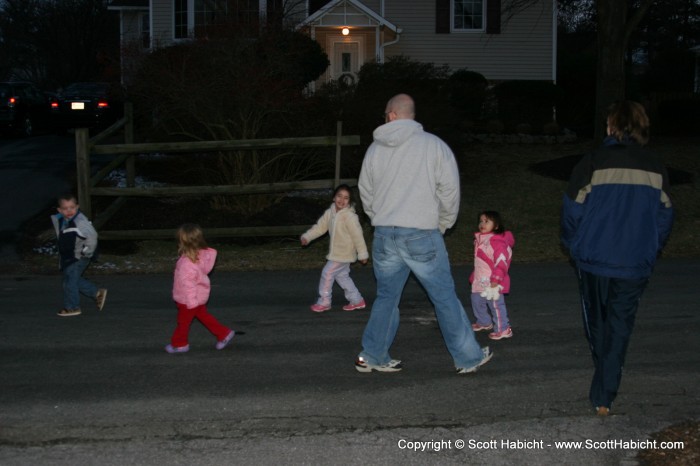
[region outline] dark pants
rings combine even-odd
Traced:
[[[620,383],[626,352],[633,328],[639,300],[648,282],[648,278],[636,279],[624,279],[604,277],[579,270],[579,282],[582,301],[584,330],[590,347],[595,368],[593,379],[591,384],[589,398],[594,407],[604,406],[609,408],[616,397]]]

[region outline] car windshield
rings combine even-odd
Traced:
[[[63,93],[73,95],[106,95],[109,85],[106,83],[76,83],[68,86],[64,89]]]

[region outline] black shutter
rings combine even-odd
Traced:
[[[486,32],[489,34],[500,34],[501,30],[501,0],[487,0],[487,8],[486,6],[487,17]]]
[[[436,0],[436,17],[435,15],[436,34],[450,34],[450,2],[453,0]]]
[[[268,24],[281,27],[282,26],[284,10],[283,12],[283,0],[267,0],[267,20]]]

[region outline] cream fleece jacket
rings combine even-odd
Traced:
[[[375,129],[373,142],[368,149],[364,159],[358,184],[364,210],[372,221],[372,226],[391,226],[424,229],[438,229],[443,232],[454,225],[458,216],[460,197],[460,184],[458,167],[452,151],[439,137],[424,131],[422,125],[413,120],[399,119],[385,124]]]
[[[353,207],[347,207],[337,212],[334,204],[325,212],[315,225],[302,235],[302,238],[310,242],[328,232],[330,237],[329,254],[325,257],[331,261],[347,263],[368,259],[369,256],[359,219]]]

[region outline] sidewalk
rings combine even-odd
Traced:
[[[441,338],[430,303],[415,281],[409,280],[401,306],[401,323],[391,356],[404,361],[404,371],[394,374],[359,374],[352,368],[369,310],[342,312],[342,292],[336,288],[333,310],[319,315],[309,311],[321,271],[214,273],[210,310],[218,319],[242,333],[223,351],[214,350],[215,339],[197,322],[192,327],[189,354],[171,355],[162,350],[175,326],[175,308],[170,299],[171,275],[119,275],[94,277],[110,290],[104,311],[99,312],[86,300],[80,317],[60,318],[60,276],[0,276],[0,362],[0,463],[4,465],[319,464],[635,464],[636,448],[652,433],[682,420],[700,420],[700,317],[697,303],[700,260],[661,260],[641,304],[618,399],[609,418],[595,418],[586,398],[593,367],[582,330],[575,278],[568,264],[513,264],[511,293],[507,300],[514,331],[513,339],[494,342],[479,333],[478,341],[493,348],[496,356],[475,375],[456,376]],[[371,267],[353,267],[353,277],[369,304],[376,290]],[[467,267],[453,270],[463,303],[468,306]]]

